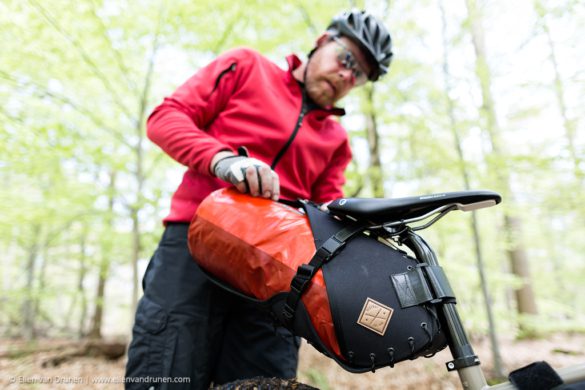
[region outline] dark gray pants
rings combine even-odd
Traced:
[[[169,224],[147,268],[143,281],[144,295],[138,305],[126,370],[126,378],[175,378],[166,381],[190,378],[190,383],[177,383],[165,384],[153,379],[148,383],[126,383],[127,389],[161,389],[172,388],[207,389],[211,383],[219,384],[258,376],[288,378],[296,377],[299,340],[283,328],[275,328],[269,314],[260,311],[251,304],[221,289],[208,280],[190,256],[187,246],[188,224]]]

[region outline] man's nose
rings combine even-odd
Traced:
[[[353,85],[355,81],[352,69],[343,67],[341,67],[338,73],[340,77],[341,78],[347,83],[350,85]]]

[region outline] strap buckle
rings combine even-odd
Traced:
[[[297,268],[297,273],[291,282],[291,290],[299,294],[303,291],[306,285],[311,279],[316,268],[308,264],[302,264]]]
[[[286,302],[283,307],[283,309],[282,313],[285,320],[288,323],[292,322],[293,317],[294,317],[295,310],[292,308],[291,308]]]
[[[339,240],[334,236],[326,240],[317,251],[315,255],[320,261],[325,262],[329,261],[337,252],[345,246],[346,242]]]

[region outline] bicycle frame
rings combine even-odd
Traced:
[[[480,364],[480,360],[475,354],[466,334],[465,330],[454,303],[443,303],[441,307],[441,318],[446,330],[449,348],[454,360],[446,364],[448,371],[457,371],[464,390],[483,390],[487,389],[506,390],[518,389],[512,383],[506,382],[492,386],[488,386]],[[433,266],[439,266],[438,259],[431,247],[426,243],[424,239],[409,228],[397,233],[401,241],[415,253],[417,260],[421,263],[426,263]],[[564,383],[569,384],[585,380],[585,363],[565,368],[557,371]],[[420,229],[425,228],[456,207],[454,206],[448,209],[438,210],[430,214],[441,213],[431,222]]]

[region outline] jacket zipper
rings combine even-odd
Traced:
[[[216,90],[219,85],[220,82],[224,75],[228,73],[228,72],[232,72],[236,70],[236,64],[234,61],[229,67],[225,69],[220,73],[216,79],[214,87],[212,91],[212,93]]]
[[[305,100],[305,92],[303,89],[302,98],[302,107],[300,112],[294,129],[291,135],[286,143],[280,151],[278,152],[271,165],[271,169],[274,170],[276,166],[285,153],[287,151],[294,140],[301,126],[304,117],[307,111]]]

